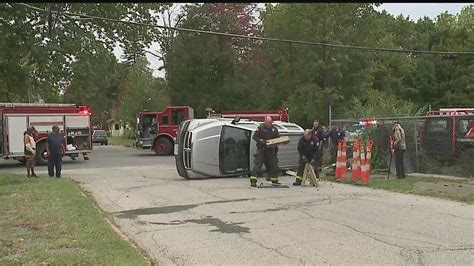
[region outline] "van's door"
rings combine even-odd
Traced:
[[[19,116],[15,116],[7,115],[6,118],[6,123],[8,130],[8,154],[6,154],[10,157],[17,156],[24,156],[24,137],[23,133],[27,130],[27,115]]]

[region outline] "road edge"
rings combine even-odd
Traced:
[[[81,186],[81,182],[77,181],[72,178],[66,178],[73,182],[83,195],[91,200],[93,207],[101,213],[104,219],[115,232],[123,239],[130,243],[134,249],[138,251],[145,259],[149,264],[155,266],[159,265],[158,261],[154,259],[133,239],[127,235],[127,234],[120,230],[120,226],[115,222],[115,220],[111,214],[103,210],[98,203],[96,199],[91,192],[87,191]]]

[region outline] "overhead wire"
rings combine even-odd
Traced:
[[[157,25],[147,23],[128,21],[104,17],[80,14],[68,12],[61,12],[51,11],[51,12],[63,15],[71,19],[78,20],[100,20],[121,23],[131,24],[139,26],[152,27],[170,30],[195,33],[229,37],[233,38],[250,39],[255,40],[276,42],[305,45],[334,48],[332,49],[342,49],[357,50],[365,52],[386,52],[399,53],[422,54],[447,55],[447,56],[460,55],[474,55],[474,51],[432,51],[422,50],[400,49],[389,48],[371,47],[358,46],[338,44],[323,43],[307,41],[284,39],[244,35],[221,32],[203,30]],[[15,3],[15,4],[39,11],[44,12],[48,12],[50,11],[24,3]]]

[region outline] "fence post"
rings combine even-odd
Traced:
[[[419,159],[418,146],[417,129],[417,120],[415,120],[414,125],[414,131],[415,145],[415,149],[416,165],[416,169],[419,174]]]
[[[328,125],[330,128],[332,121],[332,116],[331,118],[332,114],[332,108],[330,103],[328,106]]]

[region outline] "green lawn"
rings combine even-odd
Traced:
[[[389,179],[371,179],[367,186],[373,188],[386,190],[396,192],[436,197],[458,201],[470,204],[474,204],[474,182],[468,179],[464,180],[449,180],[441,178],[431,177],[421,177],[407,176],[407,178],[398,180],[393,178]],[[336,177],[328,175],[325,179],[331,181],[336,181]],[[351,183],[349,178],[346,179],[344,183]]]
[[[96,208],[94,203],[89,196],[83,193],[73,181],[65,179],[45,178],[27,179],[23,176],[5,175],[0,175],[0,265],[11,264],[53,264],[120,265],[145,265],[149,264],[143,253],[135,249],[132,245],[117,234],[106,221],[103,214]]]
[[[135,141],[134,139],[131,139],[123,137],[108,137],[108,144],[113,145],[119,145],[127,147],[132,147]]]

